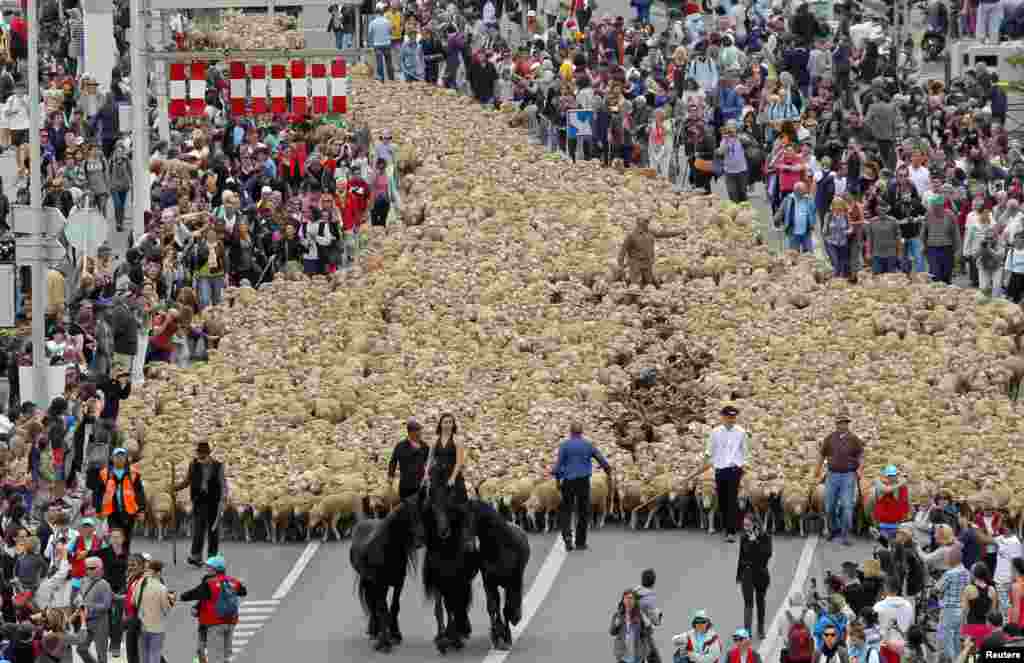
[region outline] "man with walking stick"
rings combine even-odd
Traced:
[[[191,500],[193,505],[192,522],[193,538],[188,563],[198,568],[203,566],[203,549],[204,539],[208,538],[208,557],[215,557],[218,553],[219,545],[218,526],[227,495],[227,487],[223,463],[212,458],[210,444],[204,440],[197,445],[196,458],[190,463],[187,476],[179,483],[174,484],[174,493],[189,487]]]

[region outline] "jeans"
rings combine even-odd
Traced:
[[[925,272],[926,266],[922,249],[922,244],[920,239],[914,238],[906,240],[905,245],[904,264],[903,268],[905,272]]]
[[[951,661],[956,661],[959,656],[961,648],[961,641],[960,630],[962,613],[960,607],[952,608],[942,607],[936,636],[941,652]]]
[[[353,47],[354,36],[352,33],[337,31],[335,33],[336,48],[339,50],[345,50]]]
[[[222,295],[224,288],[224,276],[199,276],[197,281],[200,309],[206,308],[207,306],[220,304],[222,300]]]
[[[741,588],[744,605],[744,626],[749,632],[753,633],[752,628],[755,604],[756,604],[756,612],[758,632],[764,632],[767,626],[765,620],[767,587],[755,587],[754,583],[748,579],[744,579],[741,583]]]
[[[747,201],[747,174],[746,171],[743,172],[725,175],[725,182],[727,191],[730,201],[737,204]]]
[[[796,250],[802,253],[813,253],[814,250],[813,243],[812,233],[809,231],[802,235],[796,235],[787,233],[787,248],[790,250]]]
[[[232,648],[233,632],[236,625],[230,624],[223,624],[221,625],[211,625],[207,627],[207,651],[209,663],[227,663],[232,653]]]
[[[979,288],[990,296],[995,294],[1001,282],[1001,271],[999,268],[990,271],[983,268],[980,259],[975,258],[979,280]]]
[[[977,26],[976,38],[989,40],[998,42],[1000,33],[1000,29],[1004,18],[1004,9],[1002,1],[988,3],[979,3],[977,10],[978,14],[976,28]]]
[[[854,501],[856,497],[857,476],[856,472],[829,472],[826,477],[825,492],[825,506],[830,532],[839,534],[844,537],[848,536],[852,529],[853,525]]]
[[[376,59],[376,71],[377,81],[385,81],[385,71],[387,75],[387,80],[395,81],[392,60],[391,48],[389,44],[388,46],[375,46],[374,51]]]
[[[107,663],[108,655],[109,627],[110,623],[108,615],[104,614],[95,619],[90,619],[86,625],[86,638],[76,649],[83,663]],[[95,642],[96,653],[95,657],[91,654],[90,649]]]
[[[841,246],[830,244],[826,242],[826,249],[833,267],[835,277],[850,277],[850,248],[849,244]]]
[[[900,261],[898,257],[893,256],[889,257],[877,256],[872,256],[872,269],[874,274],[896,273],[900,271]]]
[[[165,637],[165,633],[154,633],[143,630],[141,636],[141,659],[142,663],[160,663],[163,646]]]
[[[952,281],[954,262],[954,250],[952,246],[944,246],[942,247],[929,247],[927,250],[927,255],[929,271],[934,280],[943,282],[950,285]]]
[[[345,268],[350,267],[353,263],[357,254],[357,233],[354,231],[344,231],[344,236],[342,240],[342,262],[341,267]]]
[[[636,6],[637,18],[643,25],[649,25],[651,22],[650,15],[651,17],[651,5],[650,4],[646,5]]]
[[[110,195],[113,203],[115,215],[115,221],[122,224],[124,220],[124,211],[126,206],[128,191],[111,191]]]

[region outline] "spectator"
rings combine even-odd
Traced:
[[[205,562],[206,572],[200,584],[181,595],[180,600],[187,602],[198,601],[198,621],[210,647],[209,663],[227,663],[232,654],[232,644],[234,628],[238,621],[237,606],[234,615],[225,614],[218,609],[220,595],[227,590],[237,597],[247,597],[247,587],[239,580],[226,574],[226,568],[224,558],[216,555]]]
[[[121,528],[112,528],[109,533],[109,543],[99,550],[97,556],[102,560],[105,573],[105,578],[110,586],[113,596],[110,613],[110,631],[109,650],[111,658],[120,658],[125,619],[124,612],[127,590],[128,565],[130,557],[126,544],[127,536]]]
[[[971,570],[971,581],[963,590],[961,597],[961,608],[963,616],[963,624],[959,632],[963,638],[971,638],[977,646],[991,633],[993,629],[987,618],[992,613],[998,611],[998,596],[995,588],[991,583],[991,574],[987,566],[982,562],[975,562]]]
[[[141,622],[141,641],[140,646],[142,663],[160,663],[167,629],[166,619],[176,600],[175,594],[167,589],[161,578],[163,563],[158,560],[152,560],[147,563],[146,572],[135,588],[135,592],[131,597],[137,607],[139,618]]]
[[[634,591],[630,589],[624,592],[617,608],[612,617],[609,633],[613,638],[613,658],[618,663],[627,663],[647,660],[653,636],[652,626],[639,605],[639,601]]]
[[[376,5],[377,15],[369,22],[368,31],[368,39],[370,46],[374,49],[376,58],[376,72],[377,80],[384,81],[386,76],[387,80],[395,80],[392,59],[391,47],[392,41],[392,27],[391,22],[385,14],[385,4],[381,2]]]
[[[787,238],[787,248],[805,253],[813,252],[813,233],[816,221],[816,211],[814,199],[807,195],[807,185],[802,181],[797,181],[794,186],[793,192],[784,199],[781,206],[782,220],[782,227]]]
[[[823,633],[829,628],[833,628],[837,630],[839,640],[845,640],[847,627],[849,623],[849,619],[845,612],[847,608],[842,595],[836,593],[829,597],[826,608],[827,612],[819,616],[814,628],[813,633],[815,640],[816,649],[821,650],[824,645]]]
[[[674,660],[682,659],[690,663],[718,663],[722,656],[723,648],[720,638],[713,628],[712,623],[705,610],[696,610],[691,621],[691,630],[674,636],[672,642],[677,648]]]
[[[915,609],[912,603],[906,598],[901,595],[901,588],[896,578],[889,578],[883,595],[883,599],[874,605],[874,611],[878,616],[880,625],[884,633],[895,622],[901,633],[905,634],[914,622]]]
[[[894,538],[898,529],[911,515],[911,508],[909,490],[905,479],[901,478],[895,465],[888,465],[883,469],[881,478],[874,482],[874,509],[873,516],[882,535],[888,539]]]
[[[962,546],[958,543],[950,548],[947,555],[948,570],[943,573],[936,587],[940,597],[940,617],[936,637],[942,644],[943,654],[950,660],[954,660],[952,656],[959,653],[961,645],[961,627],[963,610],[962,597],[966,588],[971,582],[971,574],[963,563]]]
[[[657,599],[654,587],[656,580],[656,572],[652,569],[645,569],[641,575],[641,584],[633,590],[640,609],[653,629],[660,626],[664,620],[662,612],[657,606]],[[648,661],[655,663],[661,661],[657,646],[656,639],[652,637],[649,644]]]
[[[109,583],[103,578],[103,564],[99,557],[89,557],[86,561],[87,576],[83,583],[74,602],[79,610],[79,615],[86,628],[86,637],[76,648],[80,658],[86,663],[105,663],[108,659],[108,649],[110,618],[110,612],[113,596]],[[95,658],[89,649],[95,644],[96,653]]]
[[[749,631],[745,629],[739,629],[734,632],[733,639],[733,645],[725,655],[724,660],[730,663],[762,663],[762,659],[760,653],[756,650],[752,648],[751,637]]]

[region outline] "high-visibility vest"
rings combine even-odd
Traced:
[[[139,506],[136,499],[135,484],[140,475],[137,470],[131,468],[121,480],[123,506],[126,513],[133,515],[139,512]],[[100,515],[106,517],[113,513],[115,509],[115,498],[118,481],[116,477],[111,475],[108,468],[103,468],[100,472],[100,479],[105,488],[101,511]]]

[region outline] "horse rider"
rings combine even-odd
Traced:
[[[474,513],[470,506],[463,472],[466,462],[466,454],[464,446],[455,442],[457,427],[453,414],[446,413],[441,416],[436,429],[437,439],[430,452],[428,463],[428,473],[430,480],[431,502],[435,509],[450,508],[461,510],[464,516],[462,531],[464,548],[468,551],[476,550],[475,522]]]

